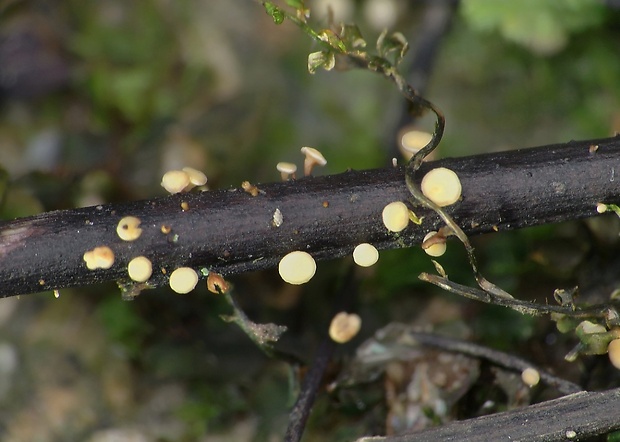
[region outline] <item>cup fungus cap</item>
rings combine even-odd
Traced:
[[[430,170],[423,178],[421,184],[422,193],[428,198],[440,207],[448,206],[458,201],[461,196],[462,189],[460,180],[455,172],[444,167],[440,167]]]
[[[438,242],[424,249],[423,249],[429,256],[438,257],[442,256],[445,253],[447,246],[445,242]],[[437,234],[434,230],[424,236],[423,243],[427,240]]]
[[[614,339],[609,343],[608,348],[608,355],[611,362],[614,367],[620,370],[620,339]]]
[[[152,265],[151,261],[147,258],[143,256],[139,256],[132,259],[128,264],[128,271],[129,277],[133,280],[137,282],[145,282],[151,277],[152,273]]]
[[[369,267],[373,265],[378,261],[379,255],[377,249],[372,245],[368,243],[363,243],[356,246],[353,252],[353,256],[354,262],[358,265],[362,267]]]
[[[285,282],[296,285],[304,284],[310,280],[314,275],[316,271],[316,264],[314,258],[306,252],[302,251],[293,251],[286,255],[280,260],[278,268],[280,275]]]
[[[99,246],[101,247],[96,247],[92,250],[85,252],[83,256],[83,260],[85,261],[86,265],[89,270],[94,270],[99,268],[104,269],[109,269],[114,263],[115,258],[113,251],[109,247],[105,246]]]
[[[196,286],[198,282],[198,276],[197,272],[193,269],[188,267],[181,267],[174,270],[170,275],[169,284],[172,290],[180,294],[186,294],[192,291]]]
[[[279,162],[276,166],[277,171],[281,172],[282,181],[286,181],[292,178],[293,179],[295,178],[295,174],[297,170],[297,166],[293,163],[285,162]]]
[[[389,231],[397,233],[405,229],[409,222],[409,211],[407,207],[403,202],[398,201],[387,204],[382,211],[382,217],[384,225]]]
[[[540,381],[540,373],[535,369],[531,367],[529,367],[522,371],[521,376],[522,379],[524,383],[530,387],[533,387],[537,385]]]
[[[408,160],[416,153],[430,142],[433,136],[432,134],[424,131],[414,130],[406,130],[401,133],[399,143],[399,147],[402,155]]]
[[[190,176],[185,171],[179,170],[172,170],[165,173],[162,178],[161,185],[163,187],[170,193],[173,194],[182,192],[190,183]]]
[[[118,224],[116,230],[118,236],[124,241],[133,241],[139,238],[143,230],[138,226],[141,224],[141,220],[139,218],[132,216],[126,216],[121,219]]]
[[[301,153],[305,155],[304,166],[304,175],[307,176],[311,175],[313,169],[316,165],[325,166],[327,163],[327,161],[321,153],[321,152],[314,148],[308,147],[301,147]]]
[[[204,186],[207,182],[207,176],[202,172],[196,169],[189,167],[182,168],[182,172],[186,173],[190,182],[191,186]]]
[[[361,328],[361,318],[356,313],[349,314],[345,312],[340,312],[334,316],[330,324],[329,331],[329,335],[332,340],[338,343],[345,343],[349,341],[354,337],[355,337]]]

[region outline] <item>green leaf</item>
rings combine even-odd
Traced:
[[[329,44],[333,48],[343,53],[347,51],[347,47],[346,46],[339,36],[329,29],[324,29],[318,33],[318,38],[322,41]]]
[[[327,72],[334,68],[335,64],[335,56],[333,52],[329,51],[320,51],[309,54],[308,59],[308,70],[310,74],[314,74],[319,68],[324,68]]]
[[[304,0],[286,0],[287,5],[288,5],[296,9],[305,9]]]
[[[341,28],[340,37],[342,41],[346,47],[348,51],[355,50],[359,50],[365,48],[367,43],[362,36],[361,32],[356,24],[343,24]]]

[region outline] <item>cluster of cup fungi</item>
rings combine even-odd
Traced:
[[[461,198],[462,188],[458,175],[448,168],[438,167],[427,172],[421,182],[421,192],[439,207],[451,206]],[[304,251],[296,250],[285,255],[279,262],[278,268],[281,278],[289,284],[300,285],[309,282],[316,273],[316,263],[312,255]],[[160,185],[172,194],[187,192],[195,188],[205,188],[207,177],[201,171],[189,167],[165,172]],[[384,206],[381,216],[383,224],[390,233],[397,234],[406,229],[411,221],[420,224],[421,220],[401,201],[393,201]],[[355,313],[340,312],[332,319],[329,329],[330,338],[338,343],[346,343],[356,336],[361,327],[361,318]],[[191,267],[178,267],[169,274],[169,286],[177,294],[187,294],[195,288],[199,280],[199,273]],[[114,263],[114,254],[110,247],[103,245],[84,252],[83,259],[88,270],[109,269]],[[130,279],[138,283],[146,283],[152,275],[153,265],[146,256],[136,256],[127,264],[127,273]],[[361,243],[355,247],[352,254],[355,264],[361,267],[371,267],[379,260],[379,252],[371,243]],[[116,233],[122,241],[135,241],[141,236],[140,219],[133,216],[125,216],[118,223]],[[422,247],[429,256],[436,257],[442,256],[446,250],[446,237],[442,234],[431,230],[423,239]],[[402,136],[403,153],[410,157],[417,148],[426,144],[431,134],[412,131]],[[310,176],[314,167],[327,165],[327,161],[318,150],[310,147],[302,147],[301,152],[304,156],[304,176]],[[221,275],[209,271],[207,275],[207,287],[213,294],[228,291],[228,284]],[[280,162],[275,166],[284,181],[296,179],[297,167],[294,163]],[[620,339],[612,339],[608,346],[608,355],[613,365],[620,370]],[[523,370],[522,377],[525,384],[533,386],[539,383],[539,373],[534,368]],[[283,221],[283,214],[277,208],[273,216],[273,225],[279,227]],[[254,196],[259,195],[256,187],[244,181],[243,189]],[[597,212],[602,213],[608,209],[603,203],[597,205]],[[160,230],[165,234],[170,232],[170,227],[163,225]],[[188,203],[181,203],[182,210],[188,210]]]

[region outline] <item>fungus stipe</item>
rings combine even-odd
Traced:
[[[441,167],[430,170],[423,178],[421,184],[422,193],[428,198],[440,207],[448,206],[458,201],[461,196],[462,189],[460,181],[456,173],[453,171],[444,167]]]
[[[398,201],[387,204],[382,211],[382,219],[385,226],[389,231],[397,233],[405,229],[409,222],[409,211],[407,207],[403,202]]]
[[[198,275],[196,271],[191,268],[187,267],[182,267],[174,270],[170,275],[169,284],[172,290],[180,294],[186,294],[190,292],[194,289],[198,282]]]
[[[368,243],[362,243],[355,247],[353,252],[353,256],[354,262],[358,265],[362,267],[369,267],[373,265],[378,261],[379,255],[377,249],[372,245]]]
[[[139,218],[132,216],[126,216],[121,219],[118,224],[116,230],[118,236],[124,241],[133,241],[139,238],[143,230],[138,226],[142,223]]]
[[[302,251],[293,251],[286,255],[280,260],[278,268],[280,275],[285,282],[296,285],[303,284],[309,281],[314,275],[316,271],[316,264],[314,258],[306,252]]]

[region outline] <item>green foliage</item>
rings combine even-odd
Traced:
[[[97,315],[103,324],[109,336],[110,340],[119,344],[127,351],[130,356],[135,357],[139,355],[142,350],[145,337],[152,329],[151,325],[140,315],[134,310],[134,304],[124,301],[119,296],[112,296],[105,298],[97,307]]]
[[[484,0],[464,0],[461,5],[462,14],[472,27],[481,32],[497,31],[506,39],[526,47],[535,52],[544,55],[556,53],[565,47],[571,34],[582,31],[600,25],[604,18],[605,6],[600,2],[593,0],[523,0],[519,1],[505,0],[488,1]]]

